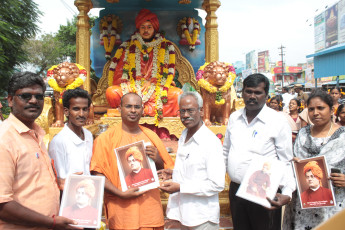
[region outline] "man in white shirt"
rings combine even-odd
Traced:
[[[227,128],[223,145],[223,154],[228,173],[231,179],[229,195],[230,201],[230,209],[235,230],[245,230],[258,229],[273,230],[281,228],[281,207],[290,201],[292,194],[296,187],[292,167],[290,162],[293,158],[292,151],[292,144],[291,129],[283,115],[267,107],[265,103],[268,93],[269,85],[269,81],[263,74],[253,74],[244,79],[242,93],[245,104],[245,108],[237,111],[231,114]],[[277,193],[274,200],[268,199],[272,206],[270,210],[262,206],[236,196],[236,193],[253,158],[258,155],[264,157],[277,159],[285,163],[285,172],[280,184],[281,193]]]
[[[68,90],[63,94],[63,99],[64,113],[68,120],[63,129],[54,137],[49,146],[49,155],[54,161],[54,165],[57,173],[58,181],[61,190],[63,190],[65,179],[69,174],[77,174],[90,175],[90,171],[89,168],[92,155],[93,139],[92,133],[83,127],[85,124],[88,117],[91,103],[91,99],[87,91],[79,88]]]
[[[292,95],[288,92],[288,88],[287,87],[283,87],[282,91],[283,105],[284,103],[283,109],[289,111],[289,104],[291,100],[292,98],[293,100],[293,95]]]
[[[203,114],[203,102],[201,96],[196,92],[187,92],[179,96],[180,119],[186,128],[183,132],[179,140],[174,170],[167,170],[167,169],[159,171],[159,175],[164,180],[161,184],[160,189],[171,194],[169,198],[167,209],[167,218],[180,221],[182,230],[190,229],[191,230],[219,230],[219,215],[220,211],[219,204],[218,193],[224,189],[225,177],[225,170],[222,152],[222,146],[220,140],[204,125],[202,120]],[[172,181],[166,181],[166,179],[170,179],[172,174]]]

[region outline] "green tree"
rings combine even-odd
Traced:
[[[13,72],[16,65],[23,63],[27,60],[27,55],[22,46],[27,39],[35,36],[38,31],[38,27],[36,23],[41,12],[39,11],[36,3],[31,0],[1,0],[0,7],[0,94],[2,94],[7,88],[9,78]]]
[[[66,57],[70,57],[71,58],[71,62],[76,62],[76,42],[77,22],[77,17],[74,17],[71,21],[69,20],[67,21],[67,25],[60,25],[59,31],[57,32],[56,37],[60,43],[61,47],[62,54],[66,59]],[[94,26],[96,17],[90,17],[89,23],[91,28]]]
[[[63,51],[61,43],[54,35],[50,34],[46,34],[37,39],[30,39],[24,44],[23,48],[28,54],[28,59],[25,65],[32,65],[38,68],[36,74],[43,75],[51,66],[61,62],[64,60],[63,55]]]

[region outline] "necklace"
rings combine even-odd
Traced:
[[[329,130],[328,131],[327,135],[324,137],[322,142],[321,145],[322,147],[325,143],[326,144],[327,137],[328,137],[331,131],[333,126],[333,122],[331,122],[331,125]],[[314,134],[314,131],[313,132]]]

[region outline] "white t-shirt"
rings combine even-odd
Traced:
[[[68,126],[69,125],[65,124],[64,128],[55,136],[49,145],[49,156],[53,159],[58,178],[65,179],[69,174],[73,174],[79,172],[83,172],[83,175],[90,175],[90,163],[92,155],[93,141],[93,137],[91,132],[84,128],[83,127],[83,131],[85,136],[85,140],[80,139]]]

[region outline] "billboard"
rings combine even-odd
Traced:
[[[325,48],[325,11],[314,18],[314,34],[315,48],[315,52],[322,50]]]
[[[314,38],[315,52],[321,51],[326,48],[332,47],[336,45],[345,43],[345,0],[341,0],[320,14],[314,17]]]
[[[343,0],[338,3],[338,44],[345,43],[345,0]]]
[[[260,73],[264,72],[268,72],[269,70],[269,51],[267,50],[268,51],[263,51],[258,53],[258,72]]]
[[[325,13],[326,33],[326,45],[325,47],[327,48],[338,44],[338,4],[336,4],[326,10]]]
[[[255,50],[252,51],[246,54],[246,69],[257,69],[257,65],[255,55]]]

